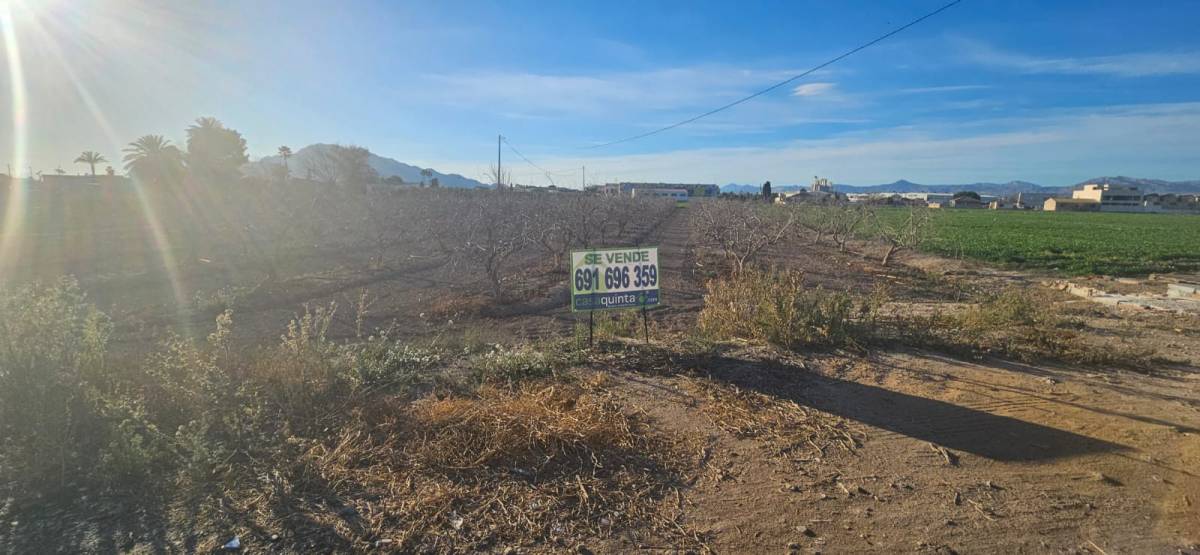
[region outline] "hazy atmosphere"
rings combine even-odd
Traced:
[[[651,130],[714,108],[810,68],[942,4],[937,2],[770,2],[757,4],[608,2],[589,5],[550,3],[345,2],[333,9],[321,2],[151,2],[135,0],[6,0],[3,4],[5,55],[0,87],[13,100],[0,106],[5,123],[21,110],[22,134],[0,133],[0,150],[15,166],[48,172],[58,167],[72,171],[71,154],[88,148],[112,152],[142,133],[157,133],[179,141],[179,130],[198,115],[212,115],[247,134],[251,158],[273,154],[276,144],[351,143],[411,164],[481,179],[500,133],[565,186],[580,186],[580,165],[601,180],[803,183],[812,175],[833,175],[838,183],[869,185],[904,178],[921,184],[1022,180],[1061,187],[1098,175],[1125,175],[1172,180],[1200,178],[1200,150],[1193,146],[1200,115],[1200,44],[1193,30],[1200,6],[1192,2],[1148,3],[1131,10],[1126,2],[977,1],[953,8],[883,43],[750,102],[652,138],[596,149],[586,147]],[[523,164],[513,175],[520,183],[550,184],[542,171]]]
[[[0,553],[806,554],[917,553],[1200,554],[1200,2],[933,0],[760,1],[0,0]]]

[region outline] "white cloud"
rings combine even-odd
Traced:
[[[805,97],[824,95],[833,91],[836,87],[835,83],[828,82],[805,83],[795,87],[792,92],[792,96]]]
[[[1179,74],[1200,74],[1200,52],[1149,52],[1087,57],[1039,57],[1002,50],[974,40],[959,40],[963,51],[969,61],[987,66],[1002,68],[1030,74],[1107,75],[1122,77],[1140,77]]]

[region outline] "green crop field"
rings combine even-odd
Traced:
[[[1105,213],[1079,213],[1028,211],[948,209],[937,211],[933,236],[921,249],[945,256],[977,259],[1009,267],[1047,269],[1071,275],[1099,274],[1126,275],[1200,270],[1200,215]],[[898,219],[906,214],[905,209],[884,209],[879,212],[881,220]]]

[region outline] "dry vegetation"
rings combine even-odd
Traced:
[[[364,323],[374,297],[357,284],[353,303],[305,305],[275,342],[248,347],[238,343],[238,308],[325,257],[340,260],[351,281],[418,265],[444,269],[458,295],[433,298],[428,311],[437,318],[474,317],[489,307],[528,301],[530,276],[557,278],[570,248],[641,243],[677,210],[671,202],[580,195],[430,190],[391,191],[341,185],[333,176],[325,187],[268,180],[246,190],[213,189],[200,198],[156,193],[150,201],[177,223],[166,230],[167,242],[180,246],[184,267],[212,257],[261,274],[192,298],[193,307],[216,317],[210,333],[173,335],[155,346],[118,350],[109,345],[114,326],[72,280],[0,289],[0,484],[0,495],[33,512],[43,502],[77,503],[79,512],[94,509],[70,497],[84,486],[107,502],[137,496],[167,517],[186,550],[213,551],[234,535],[296,551],[389,549],[406,552],[461,552],[514,548],[565,549],[620,535],[633,545],[705,550],[708,537],[683,519],[685,493],[705,470],[697,438],[668,431],[583,370],[632,370],[649,375],[681,374],[712,424],[735,437],[762,441],[776,453],[801,464],[860,447],[865,436],[847,421],[764,391],[750,391],[702,375],[717,346],[733,342],[769,345],[783,352],[836,351],[848,356],[899,347],[1020,360],[1149,369],[1155,361],[1152,350],[1116,345],[1098,350],[1048,293],[1017,289],[969,297],[966,304],[916,313],[879,281],[867,292],[812,285],[801,270],[773,266],[772,249],[809,245],[845,252],[872,220],[871,207],[771,205],[745,201],[701,202],[684,209],[695,255],[710,275],[692,331],[670,333],[669,344],[630,345],[646,331],[632,313],[598,317],[599,351],[584,351],[580,327],[572,337],[514,344],[414,339]],[[931,215],[914,209],[905,221],[876,225],[886,249],[882,265],[924,241]],[[329,332],[338,315],[353,322],[353,338],[334,341]]]
[[[84,301],[72,283],[21,290],[3,296],[9,321],[0,382],[0,406],[6,424],[0,470],[6,494],[24,499],[43,494],[68,494],[61,479],[100,484],[112,494],[137,492],[191,519],[191,529],[208,532],[196,549],[219,548],[223,530],[277,538],[294,548],[390,546],[401,551],[459,551],[501,546],[565,545],[625,530],[685,543],[698,541],[680,525],[667,495],[676,492],[692,462],[676,438],[652,432],[644,419],[628,411],[608,393],[563,374],[583,359],[572,343],[458,354],[446,346],[408,345],[377,336],[361,343],[335,344],[325,337],[336,306],[307,309],[290,324],[277,345],[247,353],[229,349],[233,318],[223,312],[206,342],[175,338],[142,360],[105,361],[105,319]],[[55,335],[45,335],[38,322],[68,323]]]

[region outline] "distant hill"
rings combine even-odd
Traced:
[[[1118,176],[1114,177],[1097,177],[1069,186],[1046,186],[1024,181],[1012,181],[1005,183],[984,182],[956,184],[920,184],[902,179],[891,183],[861,186],[841,184],[834,185],[835,190],[846,193],[913,192],[950,193],[967,190],[987,195],[1006,196],[1021,192],[1048,194],[1068,194],[1073,189],[1088,183],[1108,183],[1139,187],[1145,193],[1193,193],[1200,192],[1200,180],[1180,181],[1175,182],[1153,179]],[[722,192],[733,193],[758,193],[761,189],[760,185],[731,184],[721,187]],[[808,188],[802,185],[772,186],[775,192],[788,192]]]
[[[896,192],[912,192],[953,193],[966,190],[988,195],[1005,196],[1021,192],[1032,192],[1054,194],[1066,192],[1070,188],[1060,187],[1046,187],[1034,183],[1022,181],[1012,181],[1005,183],[997,183],[983,182],[959,184],[942,184],[930,185],[914,183],[906,180],[899,180],[893,183],[867,186],[834,185],[836,190],[849,193]]]
[[[371,153],[368,163],[383,178],[397,176],[410,183],[419,183],[423,178],[421,174],[422,168]],[[333,145],[323,144],[313,144],[296,151],[289,160],[292,176],[304,177],[307,161],[316,158],[322,150],[332,148]],[[458,174],[444,174],[431,169],[434,178],[438,179],[440,185],[444,187],[465,188],[485,187],[485,185],[478,181]],[[243,169],[244,173],[261,175],[269,172],[271,167],[280,165],[282,161],[279,156],[268,156],[250,163]]]

